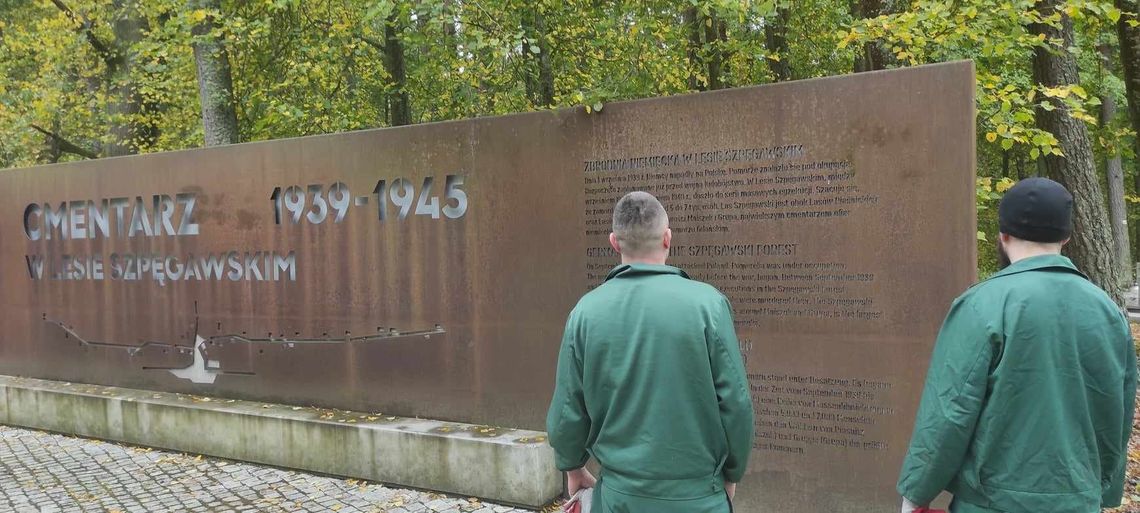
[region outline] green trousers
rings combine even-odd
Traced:
[[[593,513],[732,513],[732,506],[724,491],[702,498],[679,500],[655,499],[630,495],[606,486],[602,481],[595,489],[592,509]]]
[[[955,499],[951,503],[949,509],[949,513],[1006,513],[999,510],[992,509],[979,506]],[[1066,511],[1066,513],[1099,513],[1099,511],[1085,512],[1080,512],[1076,511],[1070,512]]]

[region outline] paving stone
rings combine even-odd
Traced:
[[[526,513],[530,511],[486,503],[473,504],[465,497],[448,497],[434,493],[388,487],[373,483],[345,480],[256,465],[127,446],[0,425],[0,511],[22,513],[79,513],[117,511],[136,513],[281,511],[326,512],[339,505],[338,513],[458,513],[472,511],[476,513]]]

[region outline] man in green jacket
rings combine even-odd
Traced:
[[[953,493],[952,513],[1090,513],[1121,504],[1136,390],[1137,360],[1126,317],[1105,292],[1095,286],[1060,252],[1071,233],[1072,197],[1060,184],[1044,178],[1025,179],[1008,191],[999,207],[999,251],[1004,269],[967,291],[952,306],[935,346],[912,438],[897,487],[903,498],[903,513],[930,503],[943,489]]]
[[[753,408],[728,300],[711,286],[690,279],[682,270],[665,265],[671,241],[666,212],[657,199],[645,192],[633,192],[620,199],[615,209],[610,244],[621,256],[622,264],[611,271],[604,283],[583,297],[568,318],[558,360],[556,385],[546,424],[559,469],[567,472],[569,493],[594,486],[593,509],[601,513],[729,513],[736,484],[744,475],[752,444]],[[597,482],[584,467],[591,454],[603,469]]]

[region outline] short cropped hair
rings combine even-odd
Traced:
[[[636,191],[628,194],[619,200],[614,209],[612,230],[619,242],[623,255],[638,255],[655,249],[662,241],[668,225],[668,217],[662,204],[653,195],[646,192]]]

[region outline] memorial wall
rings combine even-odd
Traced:
[[[606,105],[600,114],[572,109],[0,171],[0,373],[303,405],[311,404],[506,426],[541,428],[553,383],[554,367],[564,319],[580,295],[597,285],[619,260],[607,243],[613,204],[626,192],[643,189],[658,196],[670,213],[674,239],[671,263],[718,287],[731,299],[758,417],[751,469],[741,489],[740,511],[883,511],[898,504],[893,486],[909,434],[934,336],[951,301],[975,279],[974,152],[974,68],[969,62]]]

